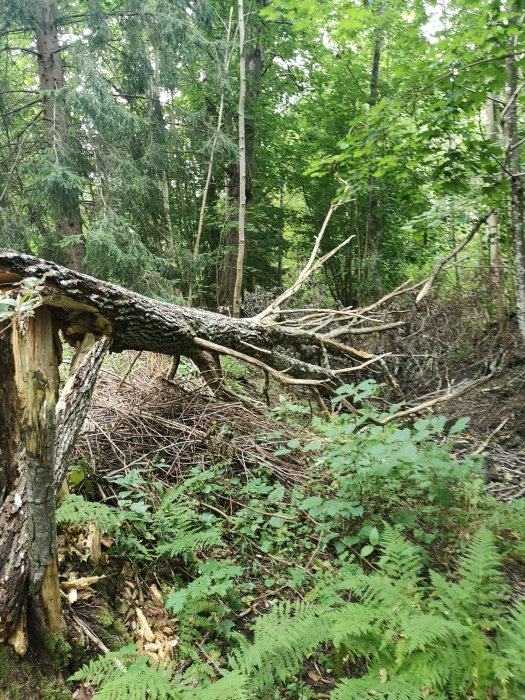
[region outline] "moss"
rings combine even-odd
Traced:
[[[23,686],[19,683],[12,683],[9,688],[10,698],[13,700],[22,700],[22,694]]]
[[[71,693],[66,687],[62,686],[57,687],[47,682],[41,686],[40,691],[40,700],[71,700]]]
[[[72,654],[71,645],[66,641],[62,635],[48,632],[44,634],[43,647],[48,656],[47,660],[51,667],[57,671],[63,671],[67,669],[71,660]]]
[[[113,651],[118,649],[132,641],[123,623],[107,608],[103,606],[94,621],[103,629],[97,630],[97,634],[107,647]]]
[[[12,676],[15,671],[16,667],[15,658],[15,654],[11,647],[4,644],[0,644],[0,677],[1,681],[7,681]]]
[[[110,610],[106,607],[102,607],[99,612],[95,620],[96,623],[107,629],[113,626],[114,622],[114,617]]]

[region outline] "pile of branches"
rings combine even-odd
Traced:
[[[278,423],[262,413],[238,402],[218,399],[205,383],[187,380],[179,375],[170,380],[159,368],[163,358],[151,355],[142,359],[139,367],[123,379],[117,373],[103,370],[99,376],[87,417],[75,447],[74,460],[87,459],[98,474],[123,476],[133,469],[152,470],[157,478],[169,484],[178,483],[195,467],[209,468],[220,462],[229,461],[234,469],[246,474],[256,465],[262,465],[281,480],[292,484],[307,479],[306,460],[288,453],[285,460],[274,454],[283,443],[297,436],[297,428],[291,435],[282,423]]]

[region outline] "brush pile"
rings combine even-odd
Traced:
[[[233,468],[247,474],[253,464],[263,464],[282,481],[296,483],[308,479],[306,464],[291,453],[284,459],[274,454],[285,442],[297,437],[297,427],[289,434],[284,425],[269,418],[267,408],[263,414],[240,403],[217,400],[206,385],[196,379],[188,380],[177,375],[175,380],[166,379],[161,356],[145,355],[137,369],[123,378],[116,372],[103,369],[96,386],[89,412],[76,445],[73,460],[88,459],[97,473],[125,476],[132,468],[156,473],[155,478],[170,484],[178,483],[196,466],[209,467],[220,462],[229,461]]]

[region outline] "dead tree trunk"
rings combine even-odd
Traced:
[[[56,492],[65,475],[68,459],[87,410],[96,375],[109,341],[105,338],[94,345],[94,338],[88,334],[76,354],[71,375],[58,402],[58,362],[61,354],[57,334],[57,326],[52,307],[43,305],[35,310],[32,316],[16,319],[0,336],[0,353],[5,362],[0,365],[0,382],[3,400],[0,415],[0,449],[1,483],[5,487],[0,510],[0,560],[3,566],[0,581],[0,642],[9,638],[20,654],[27,650],[26,611],[31,614],[33,626],[37,632],[60,632],[62,628],[61,604],[58,578],[55,509]]]

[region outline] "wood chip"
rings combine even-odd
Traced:
[[[67,590],[75,588],[76,590],[84,589],[99,581],[101,579],[106,577],[103,575],[97,576],[83,577],[67,581],[60,582],[60,588],[63,590]]]
[[[150,584],[149,589],[151,593],[152,598],[158,603],[163,606],[164,604],[164,600],[161,593],[155,584]]]
[[[147,620],[142,611],[139,607],[135,607],[135,612],[139,629],[140,632],[146,641],[151,642],[155,641],[155,637]]]

